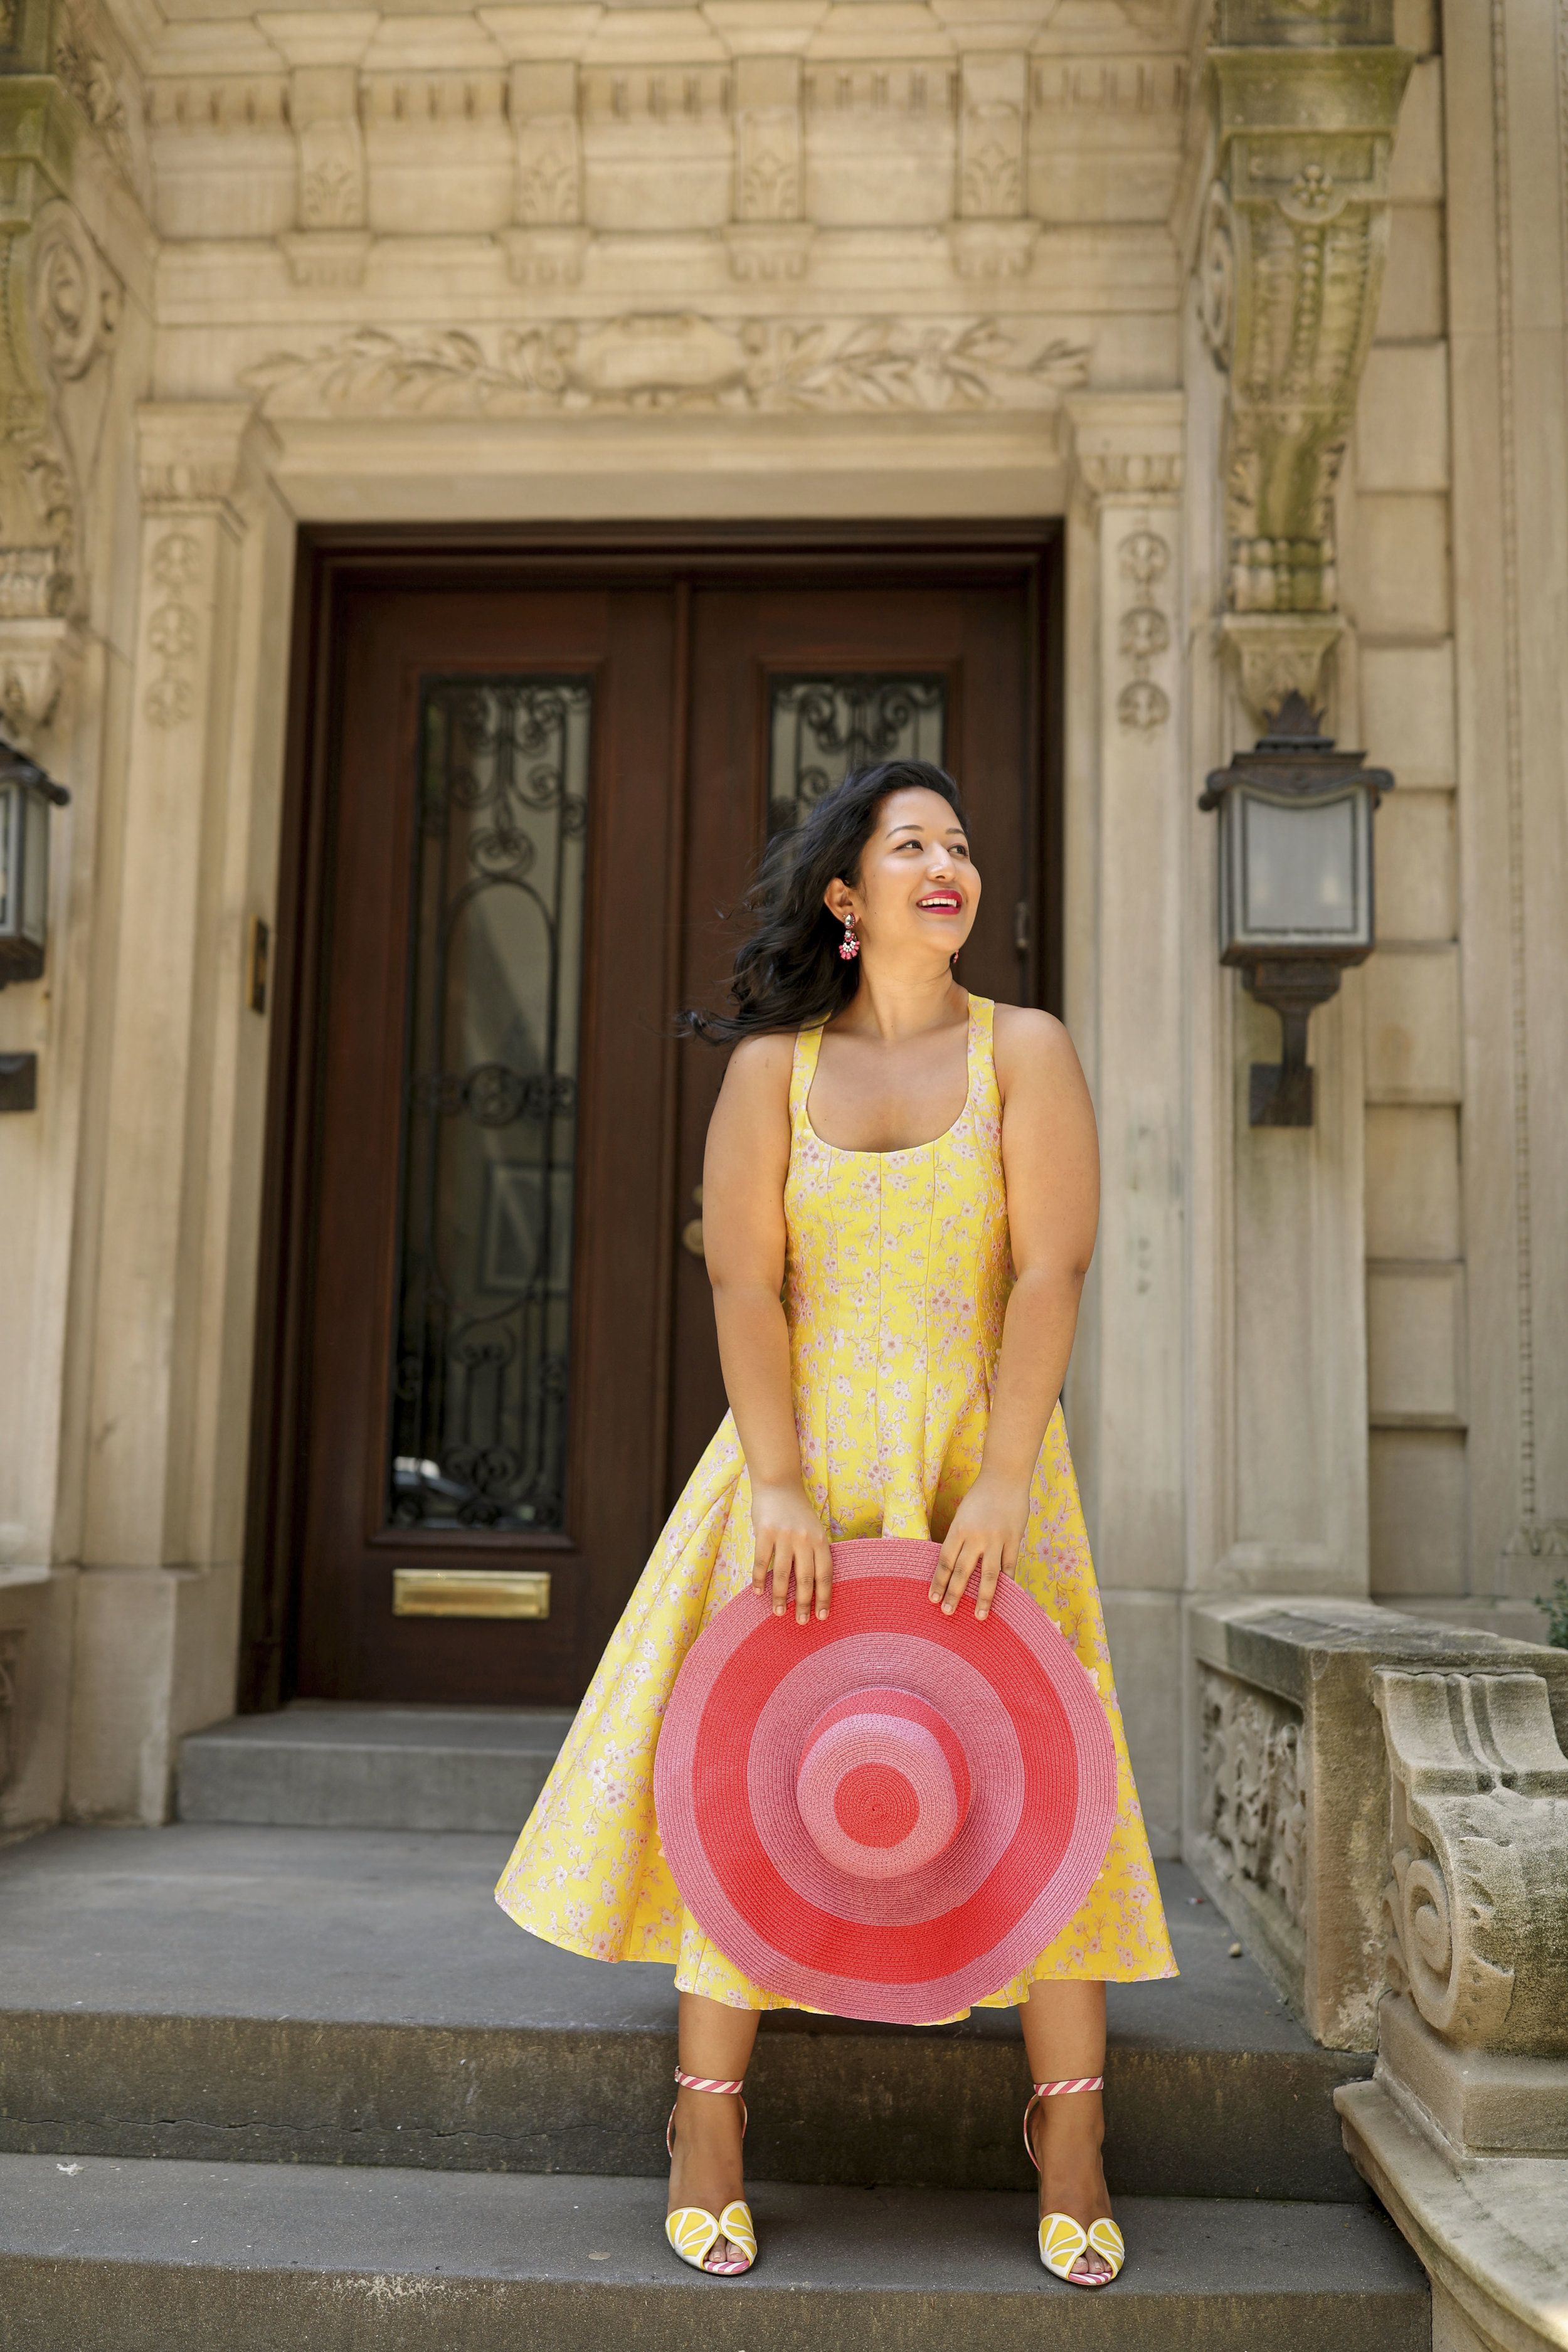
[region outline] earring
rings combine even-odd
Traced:
[[[847,961],[858,958],[861,945],[855,934],[855,918],[852,908],[844,916],[845,936],[838,948],[838,953],[841,959]]]

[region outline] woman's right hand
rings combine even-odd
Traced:
[[[827,1537],[800,1480],[770,1484],[752,1484],[752,1514],[755,1545],[752,1581],[757,1597],[765,1598],[771,1570],[773,1614],[776,1617],[785,1613],[790,1576],[795,1576],[796,1622],[804,1627],[814,1611],[818,1621],[828,1615],[832,1573],[831,1550]]]

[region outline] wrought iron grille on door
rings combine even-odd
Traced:
[[[871,762],[901,758],[944,764],[948,679],[940,672],[776,676],[770,681],[768,820],[769,835],[792,829],[804,813],[852,770]]]
[[[575,1143],[592,689],[584,677],[427,677],[421,705],[419,805],[403,1102],[398,1319],[386,1516],[395,1526],[559,1530],[564,1517]]]

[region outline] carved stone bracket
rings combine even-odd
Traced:
[[[349,285],[361,283],[372,240],[367,225],[366,155],[362,126],[359,63],[378,22],[374,14],[344,9],[312,18],[300,15],[264,15],[257,20],[291,67],[288,111],[297,150],[296,228],[278,238],[296,283]]]
[[[1557,1740],[1545,1681],[1531,1674],[1409,1674],[1385,1670],[1375,1675],[1375,1697],[1384,1725],[1390,1775],[1392,1875],[1384,1893],[1388,1979],[1394,1990],[1407,1993],[1427,2025],[1453,2045],[1549,2056],[1568,2056],[1568,1764]]]
[[[1028,63],[1023,53],[978,52],[961,60],[955,217],[948,232],[953,265],[961,277],[1007,278],[1026,275],[1039,232],[1038,223],[1026,217]]]
[[[1343,629],[1340,615],[1261,613],[1226,613],[1220,623],[1222,643],[1236,667],[1242,702],[1260,732],[1290,693],[1299,693],[1316,711],[1325,708],[1324,672],[1327,658]]]
[[[1318,46],[1300,46],[1301,24],[1283,26],[1248,0],[1226,0],[1210,58],[1217,113],[1216,177],[1207,197],[1198,268],[1200,311],[1210,344],[1231,377],[1225,472],[1229,556],[1226,603],[1234,612],[1327,613],[1337,604],[1331,499],[1377,310],[1388,234],[1388,172],[1399,103],[1413,60],[1403,49],[1366,40],[1364,27],[1323,20]]]

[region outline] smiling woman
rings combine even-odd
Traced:
[[[1080,2286],[1109,2284],[1122,2262],[1100,2162],[1105,1982],[1169,1976],[1174,1968],[1128,1757],[1058,1398],[1096,1229],[1100,1178],[1093,1114],[1071,1042],[1051,1015],[970,995],[953,974],[982,897],[958,787],[942,769],[902,761],[851,773],[770,847],[724,1013],[687,1016],[695,1034],[734,1045],[707,1139],[702,1227],[730,1412],[696,1469],[645,1570],[497,1891],[503,1907],[531,1933],[595,1958],[672,1960],[682,2003],[668,2236],[680,2258],[726,2275],[750,2267],[757,2246],[742,2193],[741,2083],[762,2010],[793,2003],[717,1948],[684,1904],[658,1838],[652,1797],[655,1749],[678,1672],[698,1635],[746,1586],[814,1635],[831,1613],[834,1543],[907,1538],[941,1547],[924,1608],[973,1613],[974,1635],[1004,1654],[988,1617],[1004,1575],[1046,1609],[1088,1677],[1115,1753],[1116,1821],[1099,1877],[1077,1913],[1015,1977],[981,1995],[984,2005],[1018,2007],[1038,2094],[1026,2133],[1042,2176],[1041,2261]]]

